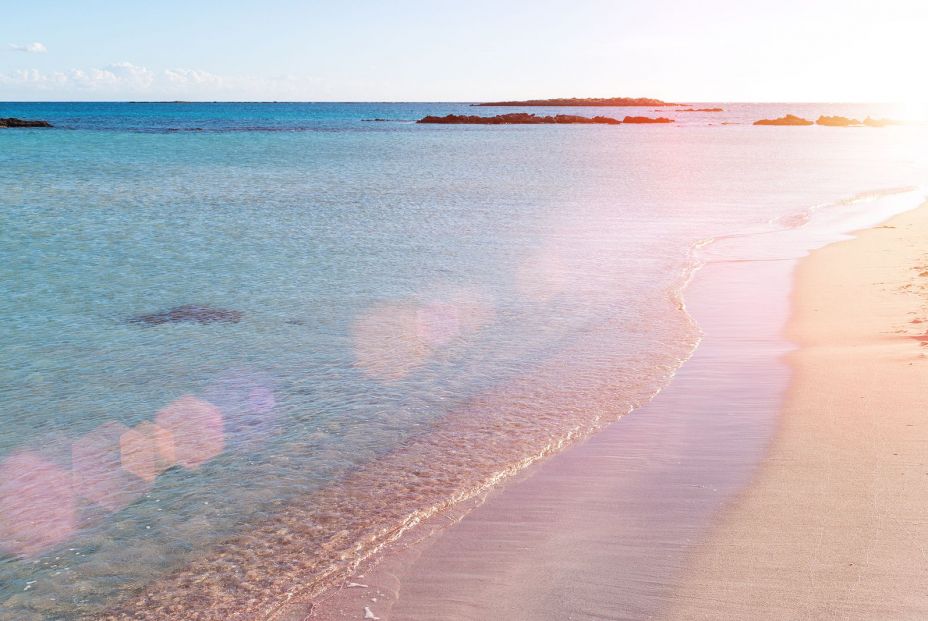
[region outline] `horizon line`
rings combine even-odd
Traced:
[[[312,104],[468,104],[491,103],[483,100],[466,101],[462,100],[298,100],[283,99],[279,100],[263,100],[233,99],[229,100],[215,99],[168,100],[164,99],[141,100],[137,99],[88,99],[84,100],[62,99],[24,100],[8,100],[0,99],[0,104],[83,103],[146,104]],[[744,104],[763,105],[786,104],[842,104],[865,105],[904,105],[919,104],[928,105],[928,102],[886,101],[851,101],[847,100],[819,101],[784,100],[780,101],[718,100],[685,100],[680,102],[634,106],[607,106],[599,105],[590,107],[672,107],[700,104]],[[584,107],[550,105],[533,107]],[[510,100],[518,102],[531,100]]]

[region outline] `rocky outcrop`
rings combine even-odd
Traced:
[[[571,115],[539,116],[527,113],[513,113],[489,117],[469,115],[456,115],[450,114],[443,117],[427,116],[416,122],[422,124],[472,124],[491,125],[514,124],[608,124],[613,125],[620,124],[620,120],[603,116],[587,117]]]
[[[788,114],[783,117],[775,119],[764,119],[756,121],[752,124],[757,125],[793,126],[809,126],[814,124],[812,121],[793,115]]]
[[[26,120],[10,117],[12,118],[0,118],[0,128],[26,128],[49,127],[53,127],[49,122],[41,120]]]
[[[674,121],[668,118],[662,117],[653,118],[649,117],[633,116],[625,116],[622,123],[631,124],[665,123],[673,123]]]
[[[685,108],[676,110],[676,112],[722,112],[725,110],[722,108]]]
[[[905,124],[901,121],[890,119],[874,119],[868,116],[863,122],[863,125],[870,127],[884,127],[894,125],[900,125]]]
[[[243,313],[238,311],[191,304],[177,307],[161,312],[136,316],[131,319],[131,323],[140,323],[148,325],[159,325],[167,323],[177,323],[190,322],[204,324],[221,322],[228,323],[237,323],[243,318]]]
[[[837,127],[843,127],[860,126],[861,122],[855,119],[841,116],[826,116],[822,115],[817,119],[816,124],[824,126]]]
[[[562,98],[516,101],[504,101],[473,104],[475,106],[494,106],[498,107],[535,106],[563,107],[567,106],[580,107],[607,107],[668,106],[679,105],[652,98],[628,98],[618,97],[616,98]]]

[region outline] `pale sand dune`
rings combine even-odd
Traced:
[[[820,249],[799,265],[789,333],[801,346],[789,359],[795,373],[775,441],[755,480],[724,515],[706,543],[698,546],[666,617],[675,619],[854,619],[867,620],[928,619],[928,365],[925,335],[928,315],[928,206],[893,219],[888,226],[862,232],[857,239]]]

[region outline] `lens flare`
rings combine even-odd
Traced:
[[[417,309],[416,314],[416,327],[417,337],[427,345],[433,347],[441,346],[458,337],[462,329],[460,311],[454,304],[440,301],[432,301]]]
[[[277,404],[272,380],[262,373],[245,370],[234,370],[221,375],[203,392],[203,398],[222,412],[226,449],[255,449],[271,437],[277,428]]]
[[[117,511],[127,506],[143,494],[147,487],[145,479],[123,468],[122,463],[121,439],[130,429],[124,425],[113,422],[102,425],[90,433],[79,438],[72,443],[72,478],[74,493],[111,511]]]
[[[367,311],[355,324],[353,329],[354,345],[357,366],[368,375],[379,380],[397,380],[406,376],[411,369],[423,363],[429,354],[429,347],[419,338],[418,327],[418,309],[414,304],[407,302],[388,302],[376,306]]]
[[[570,282],[565,260],[556,249],[547,248],[543,251],[537,252],[525,258],[518,268],[515,275],[517,288],[522,295],[539,302],[547,301],[563,293],[569,286]]]
[[[169,433],[173,444],[173,453],[178,464],[189,469],[197,469],[204,463],[220,454],[224,447],[223,417],[220,409],[208,402],[186,394],[156,413],[155,424]]]
[[[152,482],[162,472],[177,463],[173,438],[171,432],[153,423],[146,421],[123,433],[120,437],[120,456],[122,468],[147,482]]]
[[[14,554],[29,557],[35,556],[67,539],[76,530],[76,506],[71,474],[65,469],[44,459],[33,451],[15,453],[6,458],[0,467],[0,548]]]
[[[369,376],[382,381],[396,380],[405,376],[413,369],[425,363],[434,352],[453,345],[456,340],[469,336],[484,326],[494,315],[494,309],[486,297],[464,287],[447,290],[423,303],[410,300],[382,303],[371,308],[356,321],[353,327],[353,336],[356,365]]]

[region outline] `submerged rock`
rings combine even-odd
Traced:
[[[639,116],[627,116],[623,119],[623,123],[632,124],[661,123],[673,123],[675,120],[663,117],[659,117],[655,118]]]
[[[470,115],[456,115],[450,114],[443,117],[427,116],[416,122],[422,124],[485,124],[489,125],[512,124],[620,124],[620,120],[603,116],[587,117],[572,115],[538,116],[528,113],[511,113],[489,117]]]
[[[134,316],[130,321],[134,323],[142,323],[148,325],[159,325],[167,323],[193,322],[203,324],[220,322],[231,323],[238,323],[244,315],[239,311],[191,304],[177,307],[163,312]]]
[[[809,126],[815,124],[811,121],[794,115],[788,114],[783,117],[775,119],[764,119],[756,121],[752,124],[757,125],[766,125],[789,126]]]
[[[861,122],[855,119],[841,116],[826,116],[822,115],[817,119],[816,124],[824,126],[841,127],[860,126]]]
[[[11,117],[9,118],[0,118],[0,128],[20,128],[43,127],[53,127],[49,122],[41,120],[25,120]]]

